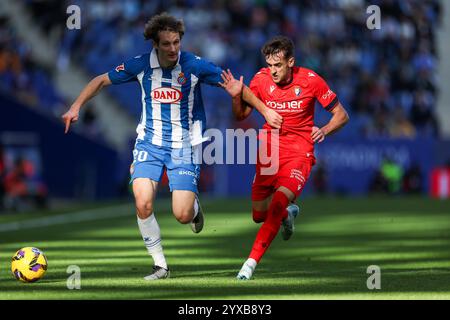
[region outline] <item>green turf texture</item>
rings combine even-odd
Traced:
[[[238,299],[450,299],[450,202],[423,198],[307,198],[300,202],[301,212],[297,218],[295,233],[289,241],[283,241],[279,234],[256,269],[253,280],[240,282],[234,278],[248,254],[259,226],[252,221],[248,199],[204,201],[205,229],[199,234],[193,234],[188,225],[180,225],[171,214],[169,202],[162,200],[156,203],[155,212],[161,228],[165,253],[172,273],[170,279],[149,282],[142,279],[151,271],[152,260],[147,254],[138,230],[132,204],[104,209],[100,205],[99,211],[126,210],[128,215],[106,219],[0,233],[0,299]],[[35,246],[44,251],[48,259],[49,268],[44,278],[35,283],[25,284],[14,279],[10,270],[11,257],[20,247]],[[381,290],[368,290],[366,283],[368,277],[367,268],[370,264],[381,267]],[[66,285],[69,275],[65,272],[70,264],[81,267],[81,290],[69,290]],[[49,216],[49,212],[30,215],[0,215],[0,224],[16,220]]]

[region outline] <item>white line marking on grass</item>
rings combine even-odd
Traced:
[[[130,205],[123,205],[101,208],[85,210],[71,213],[50,216],[15,222],[0,224],[0,232],[7,232],[28,229],[50,226],[69,223],[73,223],[98,220],[135,214],[130,211]]]

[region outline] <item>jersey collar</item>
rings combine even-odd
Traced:
[[[157,68],[161,68],[157,55],[157,52],[155,48],[153,48],[150,55],[150,67],[153,69]],[[179,64],[181,54],[181,50],[180,50],[178,58],[177,63],[174,67],[174,68],[178,66]]]

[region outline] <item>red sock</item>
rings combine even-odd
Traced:
[[[249,258],[253,258],[255,260],[259,263],[260,260],[264,254],[278,232],[282,220],[287,217],[287,211],[286,209],[289,203],[289,200],[285,194],[281,191],[277,191],[274,195],[270,204],[266,220],[261,227],[256,236]]]
[[[253,218],[254,222],[257,223],[264,222],[266,219],[268,211],[257,211],[254,209],[252,210]]]

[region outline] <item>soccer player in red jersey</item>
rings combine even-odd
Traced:
[[[348,114],[326,82],[315,72],[306,68],[295,66],[294,44],[288,37],[278,36],[267,42],[261,50],[268,66],[260,70],[251,80],[250,87],[254,94],[270,108],[282,115],[283,123],[280,130],[273,130],[266,122],[263,127],[268,134],[260,135],[260,150],[256,166],[256,173],[252,188],[252,200],[253,220],[257,223],[264,222],[258,232],[249,256],[237,275],[238,279],[247,280],[251,278],[257,265],[281,227],[283,239],[288,240],[292,234],[294,227],[293,221],[299,211],[299,207],[292,203],[301,193],[315,163],[314,144],[322,142],[326,137],[344,126],[349,120]],[[224,84],[232,93],[233,113],[238,120],[244,120],[250,113],[253,108],[242,100],[243,77],[237,81],[229,71],[222,74]],[[278,165],[276,172],[267,173],[267,167],[261,159],[261,149],[263,144],[267,144],[267,151],[277,147]],[[328,111],[332,114],[330,121],[321,128],[314,126],[314,107],[316,99]]]

